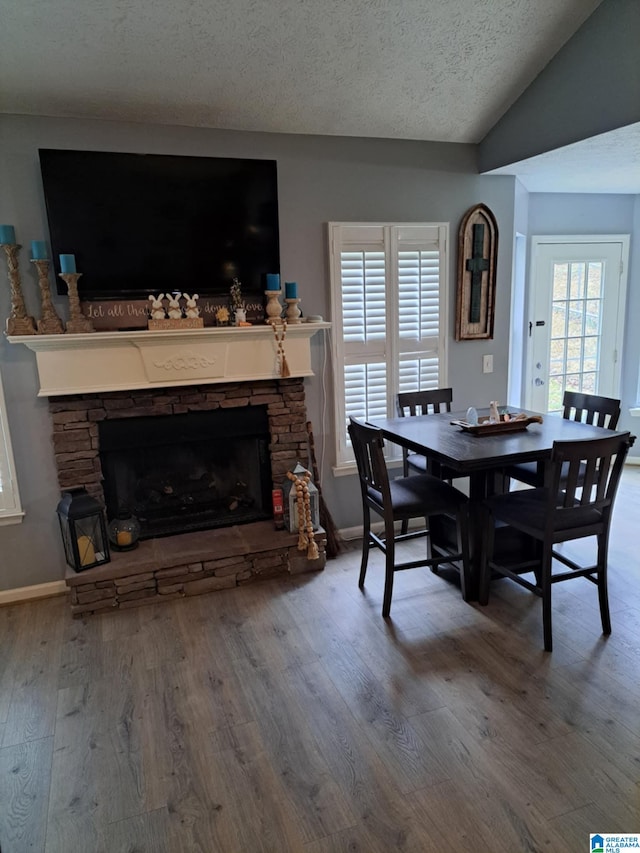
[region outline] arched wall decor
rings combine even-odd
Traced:
[[[492,339],[494,326],[498,229],[495,217],[489,208],[483,204],[479,204],[467,211],[460,225],[458,247],[458,266],[455,340]]]

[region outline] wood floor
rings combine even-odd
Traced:
[[[582,579],[554,588],[554,653],[543,652],[540,600],[505,579],[495,583],[488,608],[463,603],[455,584],[421,569],[397,575],[390,621],[381,619],[381,556],[373,556],[364,594],[357,589],[358,550],[329,563],[325,572],[73,621],[64,597],[0,608],[0,845],[3,853],[142,853],[228,853],[465,852],[586,853],[591,832],[640,832],[640,468],[624,472],[609,560],[613,634],[601,637],[595,587]]]

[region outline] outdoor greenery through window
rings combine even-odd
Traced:
[[[329,236],[332,306],[336,433],[336,463],[338,468],[349,466],[354,462],[347,431],[349,416],[364,420],[395,415],[395,400],[398,392],[430,389],[446,384],[446,304],[445,293],[448,226],[444,224],[369,224],[329,223]]]
[[[564,390],[595,394],[598,388],[598,371],[602,318],[602,300],[603,262],[579,262],[555,263],[553,269],[553,290],[549,384],[549,412],[561,411]]]

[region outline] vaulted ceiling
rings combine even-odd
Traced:
[[[0,112],[95,118],[241,130],[393,138],[469,143],[478,143],[599,4],[600,0],[296,0],[111,0],[99,4],[80,0],[6,0],[0,32]]]

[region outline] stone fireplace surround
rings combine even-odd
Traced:
[[[322,569],[325,561],[323,533],[317,537],[320,554],[318,560],[307,560],[306,554],[297,549],[297,535],[275,530],[271,521],[142,541],[139,548],[130,552],[114,552],[110,563],[81,573],[68,569],[66,581],[71,590],[71,604],[74,615],[84,615],[108,608],[128,607],[231,587],[273,575]],[[82,485],[91,494],[103,503],[98,422],[107,419],[158,416],[231,407],[266,406],[271,439],[270,450],[273,488],[281,487],[287,471],[300,459],[305,464],[308,457],[307,420],[303,377],[111,392],[68,395],[48,399],[53,426],[53,443],[60,490]]]

